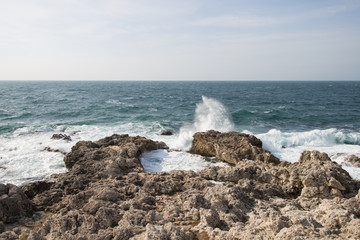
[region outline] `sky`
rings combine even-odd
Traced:
[[[355,0],[206,0],[95,0],[0,0],[0,80],[360,80],[360,0]]]

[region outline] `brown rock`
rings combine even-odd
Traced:
[[[5,230],[5,226],[1,220],[0,222],[0,233],[4,232]]]
[[[10,184],[5,185],[0,183],[0,221],[3,221],[5,223],[12,223],[21,218],[25,217],[29,217],[33,214],[34,208],[33,204],[28,198],[21,190],[21,189],[14,185]]]
[[[254,136],[242,133],[233,132],[223,133],[211,130],[211,131],[195,133],[193,139],[192,145],[189,153],[199,154],[205,156],[217,157],[219,160],[227,162],[231,164],[236,164],[241,161],[246,160],[262,161],[262,162],[278,164],[280,162],[279,159],[272,155],[269,151],[262,149],[262,142]]]
[[[360,220],[360,183],[354,180],[337,164],[331,161],[326,154],[315,151],[303,153],[298,163],[274,164],[270,161],[262,161],[256,154],[265,154],[258,140],[250,136],[244,136],[248,140],[231,141],[227,138],[219,137],[219,150],[241,145],[250,150],[246,155],[254,157],[255,161],[239,160],[236,165],[225,167],[209,167],[196,173],[192,171],[176,171],[151,173],[145,172],[138,157],[145,151],[167,147],[163,144],[140,137],[132,137],[125,135],[114,135],[95,142],[78,142],[65,158],[69,169],[67,173],[54,175],[51,180],[23,185],[21,188],[33,202],[38,210],[44,210],[47,214],[42,214],[39,219],[31,218],[9,225],[5,224],[6,232],[0,233],[0,239],[96,239],[256,239],[358,239],[360,234],[359,228]],[[10,195],[5,187],[0,187],[0,200]],[[229,133],[235,139],[242,139],[242,134]],[[243,150],[235,148],[239,155]],[[214,136],[220,134],[214,131]],[[213,139],[210,145],[216,143]]]
[[[336,163],[331,161],[327,154],[316,151],[304,151],[301,156],[298,163],[296,163],[290,168],[296,170],[304,187],[301,194],[303,197],[310,198],[331,198],[346,195],[352,196],[356,195],[359,186],[358,182],[352,180],[349,174]]]
[[[355,155],[351,155],[349,156],[344,159],[345,161],[350,163],[356,167],[359,167],[360,169],[360,158]]]
[[[168,148],[165,143],[161,142],[155,142],[151,140],[147,139],[143,137],[130,137],[127,135],[117,135],[115,134],[110,137],[105,138],[100,140],[96,142],[84,141],[79,142],[72,148],[71,152],[66,155],[64,159],[66,167],[70,169],[75,163],[79,162],[94,161],[104,160],[104,159],[117,157],[133,158],[137,158],[146,151],[155,150],[161,148]]]
[[[53,139],[63,139],[61,140],[71,141],[71,137],[68,135],[60,133],[61,134],[52,134],[54,135],[50,138]]]
[[[169,135],[167,136],[172,135],[174,134],[170,131],[164,131],[160,134],[163,135]]]

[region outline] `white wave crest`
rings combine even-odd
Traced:
[[[266,133],[262,134],[258,134],[257,136],[264,141],[264,146],[269,149],[276,150],[280,148],[289,147],[297,147],[301,146],[314,147],[329,147],[340,144],[347,144],[358,145],[360,142],[360,133],[353,133],[355,132],[348,133],[342,130],[339,130],[335,128],[329,128],[331,129],[320,130],[316,129],[316,130],[301,132],[282,132],[279,130],[273,129]]]
[[[272,129],[266,133],[255,135],[262,140],[264,148],[270,151],[282,161],[297,162],[302,152],[306,150],[316,150],[327,153],[332,160],[340,164],[344,164],[344,159],[348,156],[354,154],[360,156],[360,132],[348,132],[334,128],[330,128],[332,129],[305,131],[306,132],[281,132],[280,130]],[[344,165],[343,167],[347,170],[354,179],[360,179],[360,169],[352,166]]]
[[[174,143],[171,147],[176,149],[187,150],[190,148],[192,140],[194,133],[204,131],[211,130],[215,130],[223,132],[230,131],[234,129],[234,125],[230,118],[227,110],[225,106],[220,102],[218,100],[202,96],[202,102],[198,103],[196,106],[194,122],[191,124],[181,127],[179,133],[178,137]]]

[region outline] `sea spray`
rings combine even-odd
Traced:
[[[226,107],[220,102],[218,100],[202,96],[202,101],[196,105],[194,121],[190,124],[184,126],[180,128],[179,134],[159,140],[165,141],[172,149],[177,149],[183,151],[172,151],[168,152],[164,150],[158,150],[145,153],[141,158],[142,165],[144,166],[145,170],[152,172],[160,171],[183,170],[190,170],[197,171],[212,165],[219,166],[226,166],[227,164],[216,160],[206,159],[199,155],[195,155],[185,152],[190,148],[194,133],[197,132],[209,130],[216,130],[226,132],[234,129],[234,125],[230,118]]]
[[[196,106],[194,122],[185,126],[181,127],[177,138],[172,147],[176,149],[187,150],[191,147],[191,143],[194,133],[204,131],[211,130],[215,130],[219,131],[224,132],[230,131],[234,129],[234,125],[226,108],[222,103],[215,99],[202,96],[202,102],[198,103]]]
[[[317,147],[334,147],[338,145],[359,145],[360,141],[360,133],[354,132],[348,132],[344,130],[333,128],[321,130],[317,129],[309,131],[299,132],[283,132],[279,130],[275,129],[271,129],[266,133],[255,135],[263,141],[264,147],[273,152],[276,152],[282,149],[289,148],[293,148],[301,146],[310,148]]]

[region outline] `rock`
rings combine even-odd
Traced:
[[[4,232],[5,230],[5,226],[1,220],[0,222],[0,233]]]
[[[53,152],[58,152],[64,155],[67,153],[61,151],[58,149],[54,149],[48,146],[44,148],[44,151]]]
[[[220,227],[221,223],[221,221],[219,215],[217,211],[212,209],[206,210],[208,209],[201,209],[200,212],[201,218],[201,222],[208,226],[212,228]]]
[[[164,131],[160,134],[163,135],[172,135],[174,134],[170,131]]]
[[[321,153],[317,151],[304,151],[301,156],[298,163],[293,164],[290,168],[296,170],[300,180],[304,186],[301,195],[307,198],[331,198],[344,195],[355,196],[360,182],[353,181],[350,176],[341,166],[334,162],[332,162],[326,153]]]
[[[356,167],[359,167],[360,169],[360,158],[355,155],[351,155],[347,157],[343,160],[350,163]]]
[[[162,148],[163,150],[168,148],[165,143],[161,142],[155,142],[151,140],[147,139],[143,137],[130,137],[127,135],[117,135],[115,134],[109,137],[102,139],[97,142],[83,141],[78,142],[74,147],[73,145],[71,152],[66,155],[64,159],[66,167],[70,169],[76,162],[93,161],[98,161],[110,158],[118,157],[133,158],[137,158],[146,151],[154,150]]]
[[[340,182],[333,177],[331,177],[331,178],[328,185],[330,185],[328,186],[339,190],[342,191],[346,190],[341,184]]]
[[[69,141],[71,141],[71,137],[68,135],[60,133],[61,134],[53,134],[51,138],[52,139],[59,139]]]
[[[213,157],[217,157],[219,160],[227,162],[231,164],[236,164],[241,161],[246,160],[262,161],[263,162],[277,164],[280,162],[279,159],[272,155],[269,151],[262,149],[262,142],[254,136],[242,133],[232,132],[225,133],[221,133],[216,131],[210,130],[211,131],[195,133],[193,137],[193,140],[191,148],[189,152],[191,153],[198,154],[205,156]]]
[[[36,195],[48,190],[55,184],[54,182],[42,181],[37,181],[39,182],[35,182],[22,185],[20,188],[27,196],[27,197],[31,199]]]
[[[204,152],[219,153],[228,151],[231,146],[235,147],[235,165],[224,167],[214,166],[206,168],[198,172],[188,171],[178,171],[150,173],[144,170],[139,159],[140,155],[146,151],[162,148],[166,148],[166,144],[141,137],[131,137],[127,135],[115,135],[92,142],[78,142],[64,158],[69,172],[54,175],[48,180],[27,184],[18,189],[17,196],[21,196],[34,204],[36,210],[46,211],[37,218],[33,216],[11,224],[4,222],[4,230],[10,230],[0,234],[0,239],[107,239],[283,239],[359,239],[360,235],[360,186],[359,182],[350,178],[349,174],[325,154],[317,151],[305,151],[301,156],[299,162],[277,164],[255,154],[267,154],[266,150],[261,149],[261,142],[254,137],[235,133],[228,133],[223,138],[219,132],[209,132],[215,136],[210,137],[209,146],[199,145]],[[0,185],[0,202],[9,196],[9,185]],[[247,157],[252,156],[253,160],[239,160],[238,155],[246,151]],[[215,150],[216,141],[218,137],[219,143]]]
[[[21,218],[25,217],[29,217],[33,214],[34,208],[33,204],[28,198],[21,190],[21,189],[14,185],[10,184],[5,185],[0,183],[0,221],[3,221],[5,223],[12,223]]]

